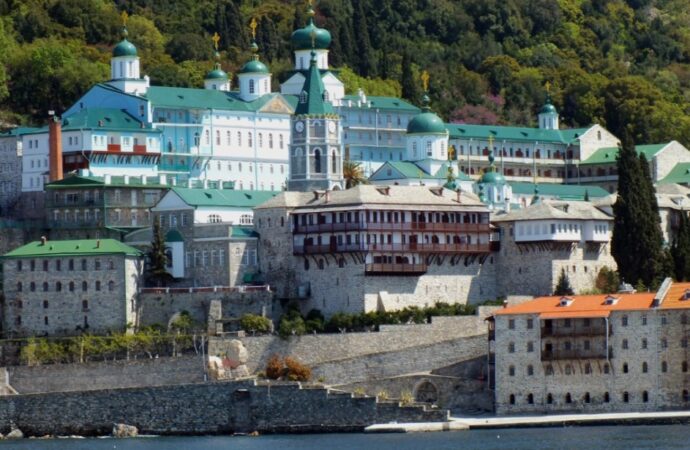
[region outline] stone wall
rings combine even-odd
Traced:
[[[200,382],[204,381],[204,364],[200,355],[196,356],[169,357],[123,361],[93,362],[81,364],[58,364],[39,366],[15,366],[6,368],[9,374],[9,383],[19,394],[29,394],[47,392],[83,391],[148,386],[156,386]]]
[[[184,311],[188,312],[195,321],[201,324],[206,324],[208,317],[208,308],[212,300],[221,300],[223,317],[239,317],[248,313],[273,317],[273,292],[269,291],[238,290],[226,291],[220,289],[215,292],[210,288],[202,290],[196,289],[191,292],[184,289],[173,289],[168,290],[162,289],[156,290],[147,289],[139,295],[140,313],[140,326],[158,324],[166,326],[174,314]]]
[[[82,435],[109,434],[114,423],[124,423],[136,426],[143,434],[210,434],[242,431],[283,432],[361,431],[365,426],[376,423],[445,421],[449,417],[446,410],[429,410],[416,406],[402,408],[395,404],[378,403],[375,398],[353,398],[348,394],[340,394],[317,388],[302,388],[296,384],[263,386],[248,381],[193,384],[170,386],[10,396],[0,398],[0,432],[7,433],[12,423],[29,435]]]

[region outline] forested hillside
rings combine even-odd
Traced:
[[[361,85],[370,94],[402,95],[418,104],[420,93],[419,73],[425,68],[431,75],[430,91],[434,109],[447,120],[477,123],[534,124],[535,112],[545,99],[544,83],[550,82],[553,99],[566,125],[577,126],[599,121],[617,134],[629,126],[637,143],[675,139],[690,145],[690,120],[686,115],[690,106],[690,10],[683,0],[323,0],[315,4],[317,25],[328,28],[333,37],[330,56],[332,65],[343,69],[341,75],[351,92]],[[204,74],[212,65],[211,34],[219,31],[224,70],[234,72],[249,58],[249,24],[252,17],[258,19],[257,41],[262,59],[268,62],[277,84],[291,67],[290,33],[305,22],[307,2],[288,0],[0,0],[0,118],[5,124],[43,121],[49,108],[61,112],[92,84],[109,78],[110,48],[120,39],[121,11],[129,12],[129,37],[138,47],[144,70],[156,85],[201,86]]]

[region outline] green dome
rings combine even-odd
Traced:
[[[543,106],[540,111],[540,114],[557,114],[557,111],[554,105],[547,101]]]
[[[253,59],[245,64],[240,70],[239,73],[259,73],[268,74],[269,72],[267,66],[261,62],[257,59]]]
[[[221,80],[225,81],[228,80],[228,76],[226,72],[219,68],[216,68],[207,73],[205,80]]]
[[[480,183],[485,184],[505,184],[506,181],[503,175],[498,172],[494,170],[489,170],[483,174],[482,179],[481,177]]]
[[[137,56],[137,50],[135,46],[125,38],[113,48],[113,57],[132,56]]]
[[[408,123],[407,130],[407,134],[446,134],[447,130],[442,120],[435,114],[429,111],[417,115]]]
[[[316,27],[313,22],[313,19],[310,19],[308,24],[303,28],[294,31],[291,37],[291,43],[296,50],[306,50],[312,48],[312,33],[314,33],[314,49],[328,49],[331,42],[331,37],[330,32],[324,29]]]

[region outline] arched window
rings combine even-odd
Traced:
[[[337,157],[336,152],[334,149],[332,152],[332,170],[331,168],[332,173],[337,173]]]
[[[204,134],[205,138],[205,143],[206,145],[210,145],[210,132],[209,130],[205,130]]]
[[[268,134],[268,139],[269,149],[272,149],[273,147],[273,134],[271,133]],[[272,170],[272,165],[271,168]]]
[[[55,288],[56,292],[61,292],[62,290],[62,283],[58,281],[57,283],[56,281],[56,286]]]
[[[550,376],[554,374],[554,370],[552,364],[551,366],[550,364],[546,366],[545,371],[545,375]]]
[[[69,284],[69,291],[72,292],[75,290],[75,286],[74,282],[70,281]]]
[[[585,370],[584,368],[585,374],[591,374],[592,372],[592,368],[590,363],[586,363],[585,366]]]
[[[610,401],[610,396],[608,392],[605,392],[604,397],[604,402],[607,403]]]
[[[682,398],[684,402],[688,402],[690,399],[690,394],[688,390],[683,390],[682,393]]]
[[[570,403],[572,403],[572,397],[570,393],[566,393],[565,400],[565,402],[569,404]]]
[[[306,91],[302,91],[299,96],[299,102],[302,103],[306,103],[308,98],[308,95]]]
[[[547,393],[547,404],[552,404],[553,402],[553,396],[550,392],[548,395]]]
[[[248,132],[248,146],[251,147],[253,146],[253,136],[251,132]]]
[[[589,392],[586,392],[583,399],[585,403],[590,403],[591,401],[591,397]]]
[[[43,282],[43,291],[46,292],[49,290],[49,286],[48,282]]]
[[[82,284],[82,291],[85,292],[88,290],[88,285],[87,281],[83,281]]]
[[[249,82],[249,92],[250,94],[254,94],[255,92],[255,83],[253,79],[250,79]]]
[[[661,371],[664,373],[666,373],[668,369],[668,365],[666,361],[662,361],[661,366]]]
[[[220,145],[221,143],[220,131],[218,130],[216,130],[215,135],[215,139],[216,145]]]
[[[649,400],[649,396],[648,391],[643,391],[642,396],[643,402],[647,403]]]
[[[534,398],[532,393],[529,393],[527,397],[527,403],[529,404],[533,404],[534,402]]]
[[[321,152],[318,148],[314,152],[314,169],[315,173],[320,173],[322,172],[321,167]]]
[[[642,365],[642,371],[643,373],[647,373],[648,371],[648,366],[647,362],[643,362]]]
[[[114,281],[109,281],[108,284],[108,290],[110,291],[114,291],[115,284]]]
[[[623,391],[623,402],[628,403],[629,401],[629,394],[626,390],[624,393]]]
[[[516,404],[515,403],[515,396],[514,394],[510,394],[509,399],[509,403],[512,405]]]
[[[16,290],[19,292],[22,292],[23,288],[23,286],[21,282],[17,282],[17,286]]]

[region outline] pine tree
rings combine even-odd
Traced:
[[[622,280],[631,283],[642,283],[646,286],[650,287],[659,282],[662,276],[664,255],[662,249],[663,240],[655,193],[645,158],[637,156],[630,134],[626,132],[622,138],[622,143],[617,160],[618,174],[618,197],[613,207],[614,221],[612,244],[612,254],[617,263]]]
[[[670,252],[673,262],[673,269],[676,281],[685,281],[690,279],[690,223],[684,211],[679,216],[679,223],[678,230],[675,237],[674,237]]]
[[[279,56],[280,46],[281,41],[278,36],[274,22],[266,16],[262,16],[258,27],[256,40],[260,51],[266,61],[271,62]]]
[[[377,73],[374,54],[369,34],[367,19],[362,0],[353,0],[354,11],[353,18],[353,27],[356,33],[356,48],[358,55],[356,60],[359,75],[372,78],[376,77]]]
[[[574,293],[569,278],[564,269],[562,269],[558,280],[556,288],[553,295],[562,296],[573,295]]]
[[[164,285],[173,278],[172,277],[167,270],[168,260],[166,252],[165,239],[160,226],[159,222],[155,219],[153,229],[153,235],[150,250],[148,254],[150,265],[147,271],[147,280],[152,284],[156,284],[157,286]]]
[[[418,88],[418,84],[414,77],[412,66],[411,57],[409,51],[405,50],[402,55],[401,74],[402,97],[410,102],[417,103],[420,101],[420,96]]]

